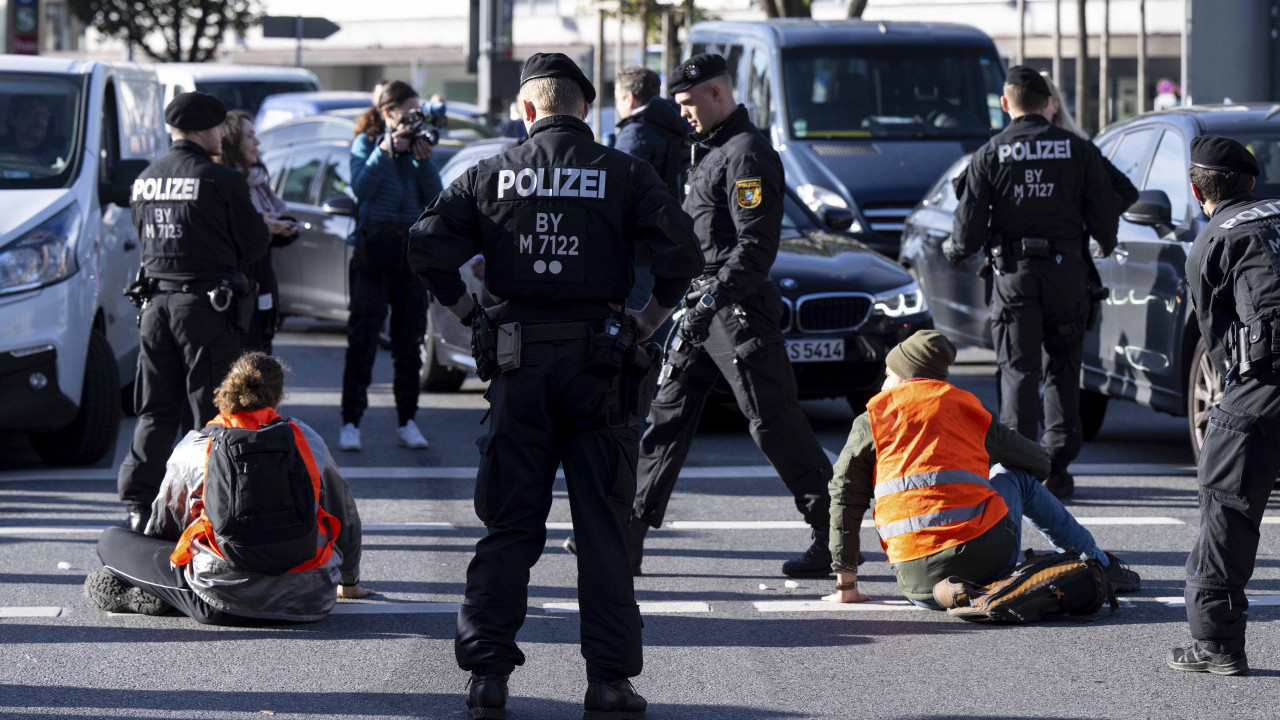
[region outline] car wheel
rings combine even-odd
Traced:
[[[90,332],[79,411],[70,425],[54,432],[33,434],[30,439],[36,451],[47,463],[55,465],[82,465],[97,462],[111,450],[116,440],[120,415],[118,370],[113,352],[103,333],[95,329]]]
[[[428,309],[427,324],[427,330],[421,348],[422,367],[420,377],[420,389],[425,392],[455,392],[460,389],[467,376],[465,371],[441,364],[436,356],[434,339],[437,333],[431,312]]]
[[[1187,397],[1187,412],[1190,438],[1194,459],[1199,462],[1200,450],[1209,426],[1209,411],[1220,402],[1224,388],[1222,375],[1214,365],[1207,351],[1204,341],[1200,338],[1197,342],[1190,366]]]
[[[1104,422],[1109,399],[1106,395],[1094,391],[1081,389],[1080,394],[1080,416],[1082,424],[1082,436],[1084,441],[1091,441],[1097,436]]]

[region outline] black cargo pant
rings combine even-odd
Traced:
[[[368,406],[367,392],[378,347],[378,336],[390,307],[390,332],[394,370],[393,391],[400,426],[414,418],[418,409],[420,388],[419,379],[422,363],[421,350],[426,328],[427,293],[421,282],[413,275],[401,251],[398,258],[383,259],[364,257],[358,252],[352,262],[350,312],[348,322],[348,345],[345,357],[341,410],[343,423],[358,424]],[[376,226],[365,233],[390,232],[387,228]]]
[[[97,550],[105,571],[123,581],[165,601],[187,616],[203,624],[221,625],[238,623],[236,617],[212,607],[191,589],[186,581],[183,568],[171,566],[169,559],[176,542],[133,532],[122,527],[108,527],[100,537]]]
[[[1087,268],[1078,247],[1045,257],[1018,259],[1016,272],[996,274],[991,301],[992,334],[998,362],[999,421],[1034,441],[1041,418],[1040,389],[1043,368],[1043,416],[1044,432],[1041,442],[1054,470],[1064,470],[1078,456],[1082,442],[1082,428],[1079,412],[1079,385],[1085,328],[1088,313]]]
[[[150,505],[160,488],[166,464],[178,432],[183,428],[202,427],[217,414],[212,394],[240,353],[239,335],[231,313],[214,311],[205,292],[159,292],[153,296],[141,316],[139,361],[135,382],[134,401],[138,417],[128,457],[121,464],[118,476],[118,489],[121,500],[130,505]]]
[[[1191,636],[1218,652],[1231,652],[1244,648],[1248,605],[1244,590],[1253,573],[1259,541],[1261,520],[1280,471],[1280,453],[1275,452],[1280,430],[1280,377],[1267,380],[1250,380],[1228,386],[1219,405],[1210,410],[1209,426],[1201,452],[1198,474],[1200,518],[1199,535],[1187,560],[1185,597]]]
[[[780,334],[781,300],[776,286],[767,282],[757,294],[716,312],[707,341],[697,345],[678,339],[669,354],[641,443],[635,516],[655,529],[661,525],[678,476],[692,444],[707,397],[721,373],[727,379],[741,410],[749,421],[750,434],[793,495],[797,509],[820,536],[828,536],[830,495],[827,487],[833,468],[799,407],[795,377]]]
[[[556,468],[563,464],[574,531],[579,540],[577,555],[581,643],[589,678],[609,681],[636,676],[642,670],[641,623],[630,570],[628,530],[630,509],[635,494],[636,430],[632,427],[610,428],[605,425],[604,408],[609,382],[586,372],[589,340],[525,343],[520,368],[494,378],[489,389],[491,408],[488,431],[478,442],[481,455],[475,495],[475,512],[487,529],[468,568],[466,593],[459,612],[455,651],[461,668],[486,673],[506,673],[525,660],[514,639],[526,616],[530,570],[543,552]]]

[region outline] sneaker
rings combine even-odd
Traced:
[[[583,720],[639,720],[644,718],[648,702],[636,692],[628,679],[607,682],[589,679],[584,699],[584,707]]]
[[[1065,470],[1056,470],[1051,472],[1047,479],[1044,482],[1045,488],[1055,497],[1062,500],[1069,498],[1074,495],[1074,480],[1072,475]]]
[[[84,586],[84,596],[91,606],[104,612],[119,613],[131,613],[155,616],[167,614],[174,608],[163,600],[123,581],[108,572],[100,570],[92,573],[87,577]]]
[[[361,442],[360,431],[358,427],[350,422],[343,425],[340,433],[339,448],[345,451],[357,451],[361,450]]]
[[[1115,555],[1110,552],[1106,553],[1110,563],[1104,570],[1112,585],[1113,590],[1117,593],[1131,593],[1138,592],[1141,588],[1140,576]]]
[[[505,706],[508,695],[507,683],[509,675],[490,674],[488,675],[473,671],[468,681],[466,705],[468,710],[468,717],[473,719],[500,720],[506,717]]]
[[[1206,672],[1218,675],[1246,675],[1249,670],[1246,654],[1243,649],[1229,653],[1218,653],[1205,649],[1198,641],[1187,647],[1172,648],[1167,655],[1167,665],[1174,670],[1190,672]]]
[[[783,574],[789,577],[802,578],[826,578],[832,574],[832,560],[827,537],[813,532],[814,541],[803,555],[786,561],[782,567]]]
[[[426,449],[428,446],[428,440],[423,436],[414,420],[409,420],[397,430],[397,441],[400,446],[412,449]]]

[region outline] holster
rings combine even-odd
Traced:
[[[145,309],[155,291],[155,284],[146,274],[145,268],[140,266],[134,280],[123,290],[123,294],[138,311],[137,324],[140,328],[141,320],[141,311]]]
[[[230,284],[234,297],[234,316],[237,329],[243,333],[249,331],[253,316],[257,309],[258,283],[250,279],[242,273],[237,273],[233,277]]]
[[[633,426],[639,418],[648,415],[657,386],[662,354],[661,345],[650,341],[631,345],[628,349],[621,370],[613,379],[606,401],[606,424],[613,428]]]
[[[489,381],[500,373],[497,353],[498,339],[498,325],[482,311],[471,324],[472,333],[471,344],[473,358],[475,359],[477,376],[483,381]]]
[[[992,233],[985,247],[989,265],[996,274],[1005,274],[1015,272],[1017,268],[1008,241],[1001,235],[997,233]]]
[[[635,341],[635,320],[629,316],[619,315],[608,318],[604,321],[600,331],[592,334],[590,352],[586,368],[586,372],[605,379],[609,379],[618,374],[627,358],[627,354]]]
[[[1089,332],[1095,329],[1100,312],[1100,306],[1110,295],[1110,289],[1104,286],[1089,249],[1087,239],[1082,244],[1082,256],[1085,263],[1087,275],[1088,313],[1085,325],[1085,332]]]

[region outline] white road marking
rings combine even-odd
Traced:
[[[1262,596],[1246,595],[1250,607],[1271,606],[1280,606],[1280,595],[1268,595]],[[1158,597],[1154,598],[1155,601],[1166,605],[1170,607],[1185,607],[1185,598],[1182,596],[1169,596],[1167,597]]]
[[[58,535],[79,534],[99,534],[109,526],[5,526],[0,528],[0,536]]]
[[[453,531],[458,528],[454,524],[446,522],[410,522],[406,523],[368,523],[362,524],[362,532],[407,532],[430,531]]]
[[[641,602],[637,603],[642,614],[670,614],[693,613],[708,613],[712,611],[708,603],[698,602],[668,601],[658,601],[656,602]],[[549,612],[558,613],[579,613],[579,604],[575,602],[553,602],[543,604],[543,609]]]
[[[425,602],[419,603],[348,602],[339,601],[334,607],[330,614],[342,614],[351,615],[366,614],[373,615],[396,614],[451,614],[456,615],[459,607],[458,603]]]
[[[796,612],[850,612],[922,610],[904,599],[900,600],[875,600],[862,603],[836,603],[817,600],[798,600],[758,601],[753,603],[754,607],[761,613]]]
[[[0,618],[10,618],[51,617],[59,617],[64,609],[62,607],[36,606],[30,607],[0,607]]]
[[[665,523],[662,527],[677,530],[740,530],[793,529],[808,529],[809,525],[805,521],[795,520],[781,520],[779,521],[672,521]]]
[[[1195,476],[1197,467],[1193,464],[1167,463],[1074,463],[1068,468],[1076,478],[1092,476],[1117,476],[1121,477],[1144,476]]]
[[[1088,526],[1102,526],[1106,525],[1123,526],[1162,525],[1182,525],[1187,524],[1183,520],[1171,517],[1153,516],[1112,517],[1108,516],[1098,517],[1081,517],[1077,516],[1076,519],[1080,524]]]

